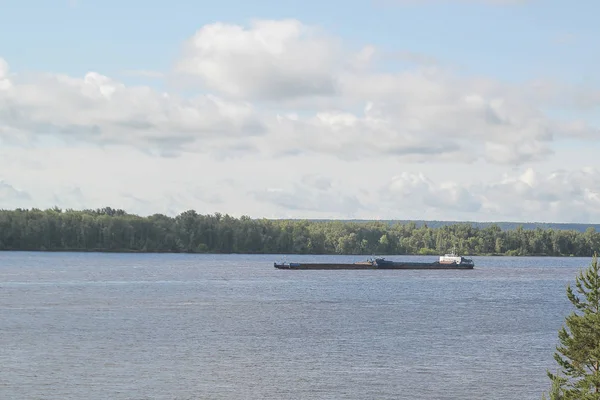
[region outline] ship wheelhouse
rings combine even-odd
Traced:
[[[449,253],[439,257],[439,263],[442,264],[455,264],[460,265],[469,264],[473,264],[472,260],[462,256],[460,256],[454,253]]]

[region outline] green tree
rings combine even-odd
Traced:
[[[560,344],[554,357],[559,366],[563,376],[553,374],[548,371],[548,375],[552,382],[552,388],[549,394],[551,400],[600,400],[600,276],[597,255],[594,254],[591,265],[577,275],[575,285],[579,296],[575,294],[570,285],[567,286],[567,297],[576,309],[570,315],[566,317],[565,324],[558,333]]]
[[[509,255],[574,255],[588,257],[600,250],[600,233],[591,228],[584,232],[538,228],[534,230],[512,229],[502,230],[497,224],[481,229],[466,223],[445,225],[405,222],[362,221],[364,222],[253,219],[247,216],[236,218],[218,213],[203,215],[189,209],[174,217],[158,214],[143,217],[108,207],[92,210],[63,210],[55,207],[47,210],[33,209],[0,210],[0,250],[16,250],[154,252],[244,253],[353,254],[420,254],[435,255],[446,252],[455,246],[460,252],[475,255],[488,254],[494,252]]]

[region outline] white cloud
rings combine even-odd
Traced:
[[[576,120],[558,121],[550,118],[543,107],[556,98],[557,87],[545,84],[541,95],[529,95],[530,86],[518,88],[495,81],[456,76],[441,67],[421,66],[387,73],[379,69],[382,51],[370,45],[349,52],[340,41],[295,20],[255,21],[248,27],[219,23],[204,26],[187,43],[186,50],[176,65],[176,72],[199,78],[206,87],[219,93],[185,97],[172,93],[162,93],[146,86],[129,86],[96,72],[89,72],[82,78],[44,74],[36,76],[9,75],[7,63],[0,63],[0,139],[15,144],[53,136],[69,143],[104,145],[128,145],[166,157],[176,157],[183,152],[209,152],[217,159],[230,159],[241,155],[266,156],[325,154],[347,160],[361,160],[388,157],[406,162],[429,162],[432,158],[453,163],[470,163],[481,158],[491,163],[515,165],[544,160],[553,154],[556,140],[562,138],[590,138],[598,135],[598,129]],[[593,90],[573,90],[569,93],[574,103],[589,106],[600,102]]]
[[[50,200],[55,205],[59,205],[65,209],[83,209],[88,208],[88,204],[87,204],[89,200],[82,191],[80,187],[76,186],[69,185],[68,187],[61,188],[57,190],[55,189],[52,196]]]
[[[467,82],[453,84],[415,74],[414,76],[391,77],[385,82],[376,82],[386,77],[373,77],[353,81],[352,91],[348,90],[348,97],[378,99],[367,103],[363,114],[337,110],[322,111],[310,116],[300,117],[279,117],[276,124],[269,129],[277,133],[269,144],[284,153],[294,150],[295,153],[312,152],[331,154],[346,160],[379,157],[392,157],[408,161],[430,161],[434,157],[438,160],[455,163],[469,163],[482,158],[492,163],[515,164],[541,160],[553,153],[553,143],[555,139],[593,135],[594,130],[585,125],[573,125],[551,120],[538,109],[513,97],[504,97],[500,94],[488,93],[483,89],[478,90]]]
[[[4,59],[0,58],[0,90],[7,90],[10,88],[11,84],[8,74],[9,74],[9,68],[8,64]]]
[[[404,172],[392,178],[390,182],[381,189],[381,200],[397,206],[399,211],[406,207],[428,207],[442,210],[446,212],[468,212],[473,213],[479,211],[482,205],[480,200],[469,191],[468,188],[463,187],[455,182],[444,182],[436,184],[422,174],[413,174]]]
[[[582,164],[593,149],[570,162],[569,170],[557,170],[547,163],[538,167],[522,168],[502,174],[501,167],[483,170],[481,162],[450,168],[444,164],[400,164],[381,159],[358,163],[341,161],[323,155],[267,160],[250,159],[216,160],[209,155],[184,154],[178,158],[159,159],[123,148],[109,150],[77,148],[23,149],[0,147],[0,170],[5,183],[12,186],[0,185],[0,208],[30,207],[95,208],[109,206],[147,215],[158,212],[173,215],[191,208],[201,213],[219,212],[258,217],[332,218],[439,219],[592,222],[600,220],[600,173]]]
[[[471,161],[476,158],[467,154],[460,155],[459,141],[440,138],[433,143],[431,139],[433,135],[429,132],[416,132],[407,127],[396,125],[393,120],[379,117],[371,112],[372,108],[368,106],[365,113],[361,116],[346,112],[320,112],[313,116],[304,118],[292,118],[280,117],[275,126],[271,126],[271,130],[278,133],[268,144],[274,152],[279,152],[294,154],[305,154],[310,153],[332,155],[344,160],[361,160],[382,157],[391,157],[408,160],[412,158],[419,161],[438,157],[450,160],[453,156],[458,158],[459,163]]]
[[[530,168],[518,176],[505,176],[500,182],[479,186],[485,207],[490,212],[500,213],[505,216],[519,214],[525,216],[530,215],[540,219],[547,219],[551,217],[555,219],[592,220],[600,218],[600,172],[593,168],[585,168],[578,170],[557,170],[545,175],[538,174]]]
[[[183,56],[176,66],[177,71],[192,77],[197,77],[208,88],[236,98],[271,99],[275,100],[283,98],[311,95],[332,95],[336,90],[335,72],[339,65],[342,54],[337,41],[324,35],[315,28],[307,26],[296,20],[254,20],[249,28],[231,24],[217,23],[204,26],[186,43],[186,48]]]
[[[493,81],[457,76],[441,68],[435,59],[426,55],[405,51],[396,52],[396,58],[412,61],[416,68],[394,72],[383,72],[378,69],[380,60],[390,61],[389,53],[369,45],[352,51],[318,30],[294,20],[255,21],[248,27],[218,23],[204,26],[187,42],[186,50],[176,65],[176,72],[198,78],[205,87],[227,96],[252,100],[276,100],[279,108],[287,111],[302,110],[302,114],[290,117],[281,112],[275,121],[267,118],[271,135],[258,146],[279,154],[327,153],[348,160],[387,156],[410,161],[426,161],[433,156],[454,162],[470,162],[481,157],[492,163],[517,164],[542,160],[553,153],[553,141],[560,137],[593,136],[598,130],[581,122],[552,120],[543,110],[550,98],[530,95],[528,86],[517,87]],[[588,96],[575,101],[595,102],[595,95],[588,91],[575,90],[572,97]],[[366,107],[364,115],[356,111]]]
[[[530,101],[560,109],[579,110],[585,111],[594,110],[600,105],[600,88],[590,85],[583,84],[571,85],[555,81],[543,80],[539,80],[531,83],[527,89],[528,93],[523,96]],[[581,121],[576,120],[572,122],[582,125]]]
[[[570,170],[556,170],[549,172],[536,172],[531,168],[491,179],[460,182],[451,178],[443,180],[430,178],[421,173],[402,172],[380,185],[370,185],[366,182],[337,175],[335,179],[327,178],[327,182],[336,182],[332,185],[321,187],[306,182],[314,182],[306,177],[285,184],[273,185],[264,184],[261,188],[250,192],[267,207],[271,204],[279,208],[279,216],[293,216],[357,218],[479,220],[487,221],[510,220],[522,221],[593,222],[600,217],[600,172],[590,167]]]
[[[484,181],[459,184],[451,181],[436,183],[422,174],[403,173],[394,177],[381,188],[381,203],[386,204],[388,214],[396,210],[400,212],[413,207],[433,217],[442,216],[447,219],[452,219],[451,215],[458,215],[465,218],[487,220],[554,221],[593,221],[600,218],[600,172],[592,168],[584,168],[577,170],[558,170],[545,174],[536,173],[531,167],[518,174],[507,174],[495,181]],[[423,219],[417,215],[411,215],[411,218]]]
[[[320,174],[307,174],[302,177],[302,182],[310,187],[312,187],[322,191],[326,191],[332,188],[332,180],[330,177],[324,176]]]
[[[17,207],[25,208],[30,206],[32,198],[26,191],[20,190],[16,188],[4,181],[0,180],[0,209],[8,209],[13,208],[14,203],[18,205]]]
[[[215,148],[223,149],[229,146],[238,147],[252,136],[263,133],[264,129],[252,106],[247,103],[229,101],[212,95],[197,96],[189,99],[166,93],[160,93],[148,87],[129,87],[110,78],[94,72],[87,73],[83,78],[73,78],[68,76],[43,74],[30,78],[7,80],[7,65],[0,64],[0,82],[4,82],[0,91],[0,139],[22,141],[27,137],[33,140],[53,136],[71,143],[124,144],[163,154],[176,153],[183,150],[208,151]]]
[[[590,220],[599,217],[597,172],[581,170],[584,150],[592,157],[600,130],[577,115],[578,110],[592,110],[600,104],[597,88],[572,86],[556,82],[531,82],[513,86],[500,81],[457,74],[429,55],[368,45],[351,49],[334,37],[294,20],[254,21],[249,27],[219,23],[204,26],[187,42],[181,58],[164,79],[185,78],[200,94],[163,93],[148,86],[131,86],[93,71],[79,77],[43,73],[27,75],[14,71],[0,58],[0,173],[13,190],[3,185],[3,204],[96,208],[108,205],[142,213],[164,212],[173,213],[196,207],[200,213],[218,211],[256,216],[425,218],[517,218]],[[559,108],[573,112],[555,120],[549,110]],[[501,178],[499,170],[531,171]],[[550,175],[552,170],[568,161],[571,169]],[[31,196],[27,204],[20,191]],[[391,54],[404,63],[397,66]]]
[[[331,179],[323,176],[306,175],[299,181],[277,187],[268,187],[263,189],[250,191],[250,194],[259,201],[279,207],[281,215],[287,213],[310,212],[314,215],[320,215],[329,218],[333,215],[339,218],[355,217],[361,211],[366,208],[357,197],[356,195],[348,193],[332,186]]]

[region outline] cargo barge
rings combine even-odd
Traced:
[[[454,253],[450,253],[439,257],[438,261],[430,262],[396,261],[385,260],[384,258],[378,258],[352,263],[274,263],[274,267],[278,269],[303,270],[330,270],[353,269],[420,269],[424,270],[431,269],[474,269],[474,263],[472,259],[461,256]]]

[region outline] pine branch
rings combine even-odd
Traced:
[[[579,272],[575,278],[575,286],[578,296],[570,285],[567,286],[566,293],[569,300],[580,314],[574,311],[565,318],[565,324],[558,332],[558,337],[560,344],[556,348],[554,357],[564,377],[547,372],[552,384],[549,394],[549,400],[563,399],[568,400],[600,400],[600,270],[597,260],[597,256],[595,253],[592,262],[588,268]]]

